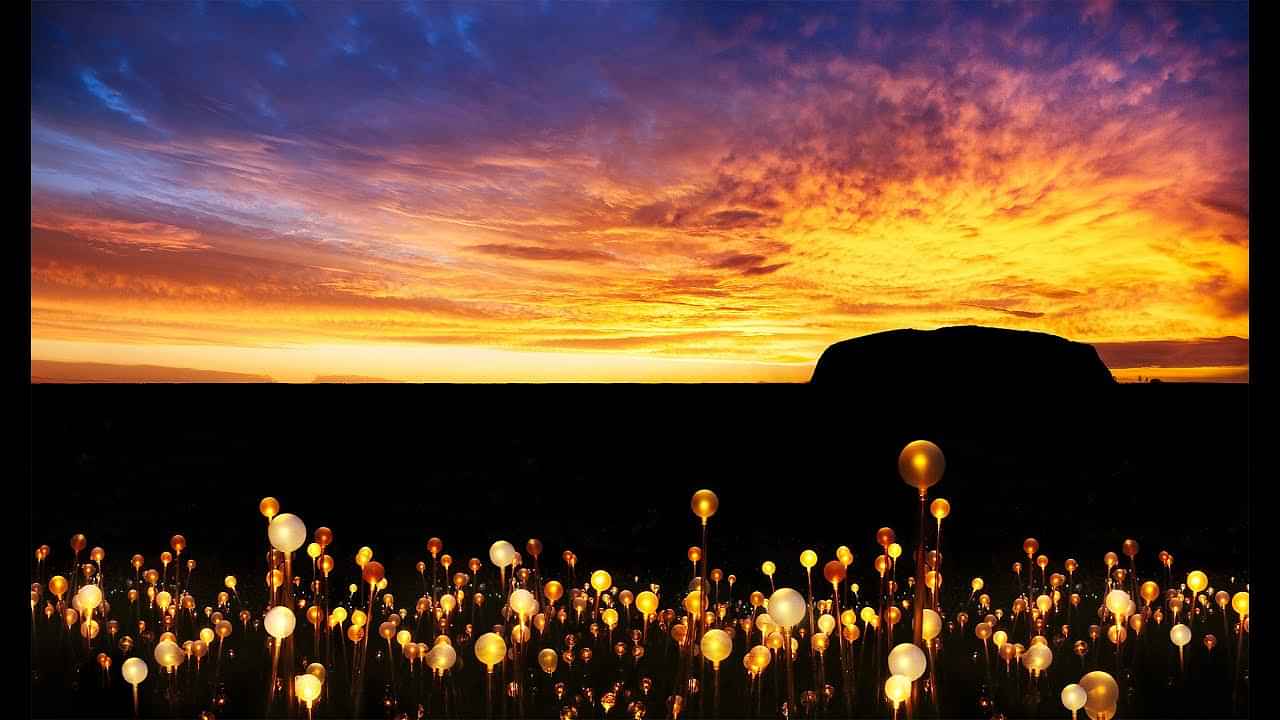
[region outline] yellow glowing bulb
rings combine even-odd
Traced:
[[[1207,576],[1204,572],[1197,570],[1188,574],[1186,582],[1187,586],[1195,592],[1199,593],[1204,591],[1208,584]]]
[[[1248,616],[1249,612],[1249,593],[1244,591],[1236,593],[1233,597],[1231,603],[1234,610],[1241,616]]]
[[[599,593],[603,592],[612,586],[612,580],[610,574],[606,571],[602,570],[598,570],[592,573],[590,580],[591,586]]]

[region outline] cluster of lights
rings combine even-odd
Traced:
[[[928,515],[936,521],[934,549],[928,550],[921,532],[914,577],[908,579],[915,596],[896,602],[896,567],[903,550],[891,528],[880,528],[875,537],[884,552],[872,561],[880,582],[878,608],[868,603],[855,611],[860,588],[848,580],[854,552],[842,545],[821,569],[821,579],[831,586],[831,600],[815,599],[812,571],[821,559],[807,548],[798,557],[808,581],[807,593],[775,584],[776,563],[766,560],[760,565],[771,592],[751,592],[749,613],[739,617],[732,603],[718,600],[723,571],[707,569],[709,520],[719,511],[719,498],[708,489],[695,492],[690,505],[701,526],[702,543],[689,549],[694,582],[664,610],[658,585],[638,591],[618,588],[607,569],[592,570],[581,589],[575,585],[577,555],[564,551],[570,590],[559,580],[545,577],[538,566],[543,543],[531,538],[524,548],[535,563],[532,573],[513,544],[500,539],[488,548],[489,562],[497,569],[504,622],[476,636],[461,617],[469,602],[481,607],[485,594],[467,595],[484,565],[475,558],[450,578],[452,560],[437,537],[427,542],[434,589],[417,600],[413,623],[406,609],[396,610],[385,569],[367,546],[355,553],[361,583],[349,585],[348,603],[334,602],[327,582],[336,562],[327,552],[334,534],[319,527],[310,544],[303,519],[281,511],[275,498],[263,498],[258,510],[266,518],[271,568],[264,579],[269,601],[259,614],[239,603],[236,577],[227,575],[216,605],[199,618],[194,597],[180,579],[186,538],[175,534],[158,570],[142,571],[143,557],[133,557],[134,580],[127,595],[134,619],[142,617],[143,600],[164,631],[157,639],[139,618],[139,634],[151,651],[122,630],[105,597],[101,547],[90,552],[90,563],[79,563],[87,541],[79,534],[70,541],[79,575],[56,575],[31,587],[33,637],[41,604],[47,620],[56,615],[93,650],[105,622],[124,659],[118,672],[132,687],[136,714],[139,689],[156,670],[166,679],[166,694],[177,692],[174,676],[193,659],[197,666],[216,644],[220,663],[223,645],[235,632],[230,599],[235,597],[244,631],[253,617],[265,631],[273,660],[268,692],[273,699],[281,678],[290,703],[310,714],[326,697],[326,679],[337,669],[332,661],[303,663],[293,640],[300,616],[315,629],[312,659],[321,659],[320,642],[335,633],[351,643],[350,682],[358,708],[372,635],[385,640],[389,667],[394,676],[395,643],[410,673],[426,667],[440,680],[453,671],[466,644],[486,672],[485,707],[492,713],[494,675],[501,674],[508,694],[524,707],[526,687],[535,667],[551,677],[563,661],[588,660],[590,648],[575,649],[576,633],[554,641],[548,628],[589,618],[593,635],[601,621],[620,659],[628,644],[612,642],[614,630],[639,615],[639,628],[629,635],[638,659],[654,625],[667,632],[681,655],[681,677],[668,704],[676,718],[699,690],[698,667],[710,663],[717,714],[722,663],[734,654],[736,637],[751,692],[759,694],[761,676],[776,671],[785,676],[784,713],[796,708],[795,659],[803,640],[818,661],[836,649],[845,687],[853,682],[853,643],[894,638],[894,626],[909,622],[914,640],[891,647],[883,658],[885,707],[893,717],[924,686],[937,704],[936,650],[943,631],[964,633],[969,614],[961,610],[948,622],[940,601],[942,523],[951,514],[951,502],[940,497],[928,503],[928,491],[941,480],[946,462],[939,447],[921,440],[906,446],[898,461],[902,479],[918,492],[922,532]],[[983,646],[984,667],[990,664],[990,644],[1010,674],[1016,662],[1034,683],[1054,664],[1050,622],[1068,616],[1054,645],[1065,645],[1081,595],[1073,591],[1081,564],[1070,558],[1062,565],[1067,574],[1046,574],[1050,563],[1034,537],[1021,544],[1028,563],[1012,563],[1021,593],[1005,608],[992,609],[983,578],[972,578],[966,604],[985,614],[972,630]],[[1248,590],[1214,592],[1204,571],[1191,571],[1182,586],[1162,592],[1155,580],[1139,582],[1135,561],[1139,543],[1129,538],[1122,545],[1130,567],[1121,567],[1116,553],[1105,555],[1106,579],[1098,614],[1118,662],[1129,631],[1140,635],[1148,624],[1170,622],[1169,640],[1178,650],[1180,664],[1210,601],[1223,612],[1223,638],[1230,638],[1226,607],[1236,612],[1237,672],[1249,623]],[[1061,702],[1074,716],[1082,708],[1094,720],[1115,719],[1121,691],[1114,676],[1096,669],[1061,689]],[[293,555],[304,547],[313,567],[312,602],[294,596]],[[35,551],[39,580],[51,550],[45,545]],[[607,712],[618,700],[617,688],[597,699]],[[1171,586],[1173,556],[1162,551],[1159,557]],[[1071,647],[1083,661],[1090,644],[1078,639]],[[1201,632],[1210,653],[1219,641],[1214,633]],[[1096,648],[1104,630],[1093,624],[1088,633]],[[108,672],[112,654],[101,652],[98,663]],[[427,563],[416,565],[425,592]],[[850,592],[856,601],[841,610],[841,599]],[[433,622],[429,633],[422,630],[423,617]],[[196,565],[187,559],[188,583]],[[643,718],[643,704],[628,712]],[[731,595],[737,576],[727,575]],[[429,634],[431,645],[415,640]],[[445,585],[435,583],[442,569]],[[808,705],[816,693],[803,694]]]

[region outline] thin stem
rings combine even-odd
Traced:
[[[486,718],[492,718],[492,697],[493,669],[490,665],[486,677]]]

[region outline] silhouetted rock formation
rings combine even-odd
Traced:
[[[1115,380],[1092,346],[1043,333],[974,326],[957,326],[928,331],[909,329],[887,331],[839,342],[826,349],[818,361],[810,383],[817,385],[840,386],[863,386],[876,392],[919,391],[934,388],[951,393],[963,391],[1035,390],[1040,391],[1059,389],[1086,390],[1113,386]]]

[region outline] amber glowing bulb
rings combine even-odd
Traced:
[[[718,499],[714,492],[704,489],[696,492],[693,496],[691,502],[691,508],[694,514],[701,519],[702,523],[705,525],[708,519],[714,515],[718,509]]]

